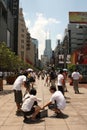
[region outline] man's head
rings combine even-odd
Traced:
[[[32,88],[29,93],[32,95],[36,95],[37,93],[36,89]]]
[[[23,74],[24,75],[27,77],[28,73],[27,71],[24,71]]]
[[[60,70],[60,74],[63,74],[64,71],[61,69]]]
[[[56,87],[54,86],[50,86],[50,89],[49,89],[51,93],[54,93],[56,91]]]

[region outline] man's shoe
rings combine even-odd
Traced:
[[[23,116],[23,112],[21,111],[16,111],[16,115],[19,116]]]
[[[63,114],[60,112],[61,113],[57,113],[56,118],[63,118]]]

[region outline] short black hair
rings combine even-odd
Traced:
[[[28,72],[26,71],[24,71],[23,74],[24,75],[27,77],[28,76]]]
[[[54,86],[50,86],[50,90],[52,90],[56,91],[56,87]]]
[[[35,88],[32,88],[29,93],[32,95],[36,95],[37,92]]]
[[[60,74],[62,74],[64,72],[63,69],[60,69]]]

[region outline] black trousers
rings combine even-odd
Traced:
[[[58,86],[58,90],[62,92],[63,96],[64,94],[64,87],[62,86]]]

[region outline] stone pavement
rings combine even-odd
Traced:
[[[68,91],[70,91],[65,93],[67,104],[67,105],[64,111],[62,112],[66,115],[62,118],[57,118],[53,117],[53,113],[54,114],[52,111],[48,110],[48,117],[41,119],[39,122],[27,124],[23,122],[23,117],[21,116],[15,116],[16,106],[14,102],[14,98],[12,90],[12,85],[6,85],[5,81],[4,83],[4,91],[2,92],[0,92],[0,130],[36,130],[87,130],[87,89],[85,88],[80,88],[80,90],[81,94],[74,94],[73,87],[71,86],[67,83]],[[38,93],[37,96],[41,98],[42,98],[42,102],[40,104],[41,106],[48,101],[51,95],[49,91],[49,87],[44,86],[44,80],[37,80],[36,84],[35,85],[36,88]],[[24,93],[24,88],[23,91]]]

